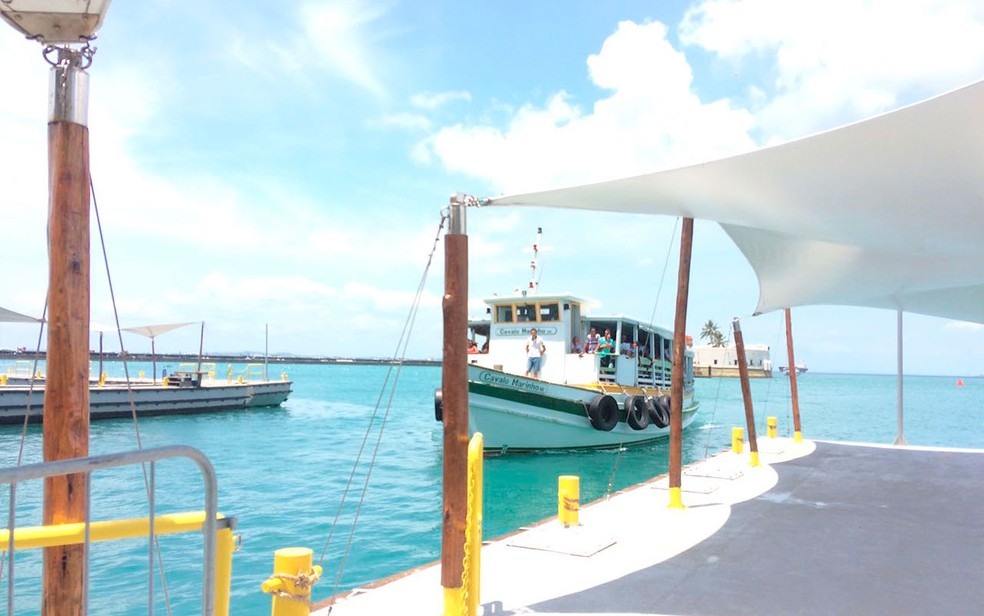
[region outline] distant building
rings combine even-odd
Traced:
[[[737,350],[734,344],[729,344],[724,346],[694,345],[694,368],[695,376],[702,377],[739,377]],[[750,378],[771,378],[773,371],[769,345],[761,344],[745,344],[745,352]]]

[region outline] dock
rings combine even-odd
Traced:
[[[485,543],[482,550],[480,614],[505,616],[513,614],[700,615],[737,614],[758,615],[899,614],[903,613],[984,614],[984,451],[805,441],[759,439],[761,465],[751,468],[748,453],[724,452],[685,468],[681,482],[685,509],[668,509],[667,477],[661,476],[580,508],[579,525],[565,528],[554,518]],[[334,599],[333,616],[366,616],[383,613],[441,615],[444,608],[439,566],[436,562]],[[315,606],[314,614],[327,615],[329,600]]]

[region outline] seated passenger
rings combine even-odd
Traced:
[[[573,336],[571,343],[571,353],[583,354],[583,347],[580,342],[577,336]]]

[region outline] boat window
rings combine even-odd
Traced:
[[[536,321],[536,304],[521,304],[516,306],[517,321],[521,322]]]
[[[500,305],[496,307],[496,322],[512,322],[513,318],[512,305]]]
[[[559,305],[555,303],[550,304],[541,304],[539,310],[539,321],[543,322],[559,320]]]

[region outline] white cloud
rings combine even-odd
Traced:
[[[426,130],[432,127],[432,122],[426,117],[420,114],[404,113],[384,115],[378,120],[377,125],[384,127],[393,127],[411,130]]]
[[[437,93],[419,93],[412,96],[410,100],[411,105],[418,108],[429,110],[434,110],[455,101],[471,101],[471,94],[467,91],[460,90]]]
[[[374,44],[378,38],[378,24],[386,15],[382,9],[369,3],[355,0],[335,0],[322,2],[308,2],[301,7],[300,16],[307,43],[318,56],[315,61],[323,68],[367,90],[379,98],[386,97],[386,90],[379,74],[378,51]]]
[[[895,107],[905,93],[921,98],[978,79],[984,67],[984,5],[976,0],[913,0],[901,3],[887,0],[833,0],[821,3],[792,3],[781,0],[710,0],[691,7],[680,26],[681,42],[708,50],[735,66],[764,62],[771,63],[773,97],[758,112],[760,123],[772,141],[808,134]]]
[[[755,145],[747,135],[753,124],[751,115],[723,100],[704,104],[691,91],[692,74],[685,57],[666,41],[666,27],[658,21],[642,25],[622,21],[597,54],[587,60],[593,83],[612,92],[586,111],[562,91],[551,95],[542,107],[527,104],[514,113],[504,130],[490,124],[460,125],[443,128],[429,138],[424,146],[429,154],[440,159],[449,170],[485,178],[506,193],[620,177],[747,150]]]

